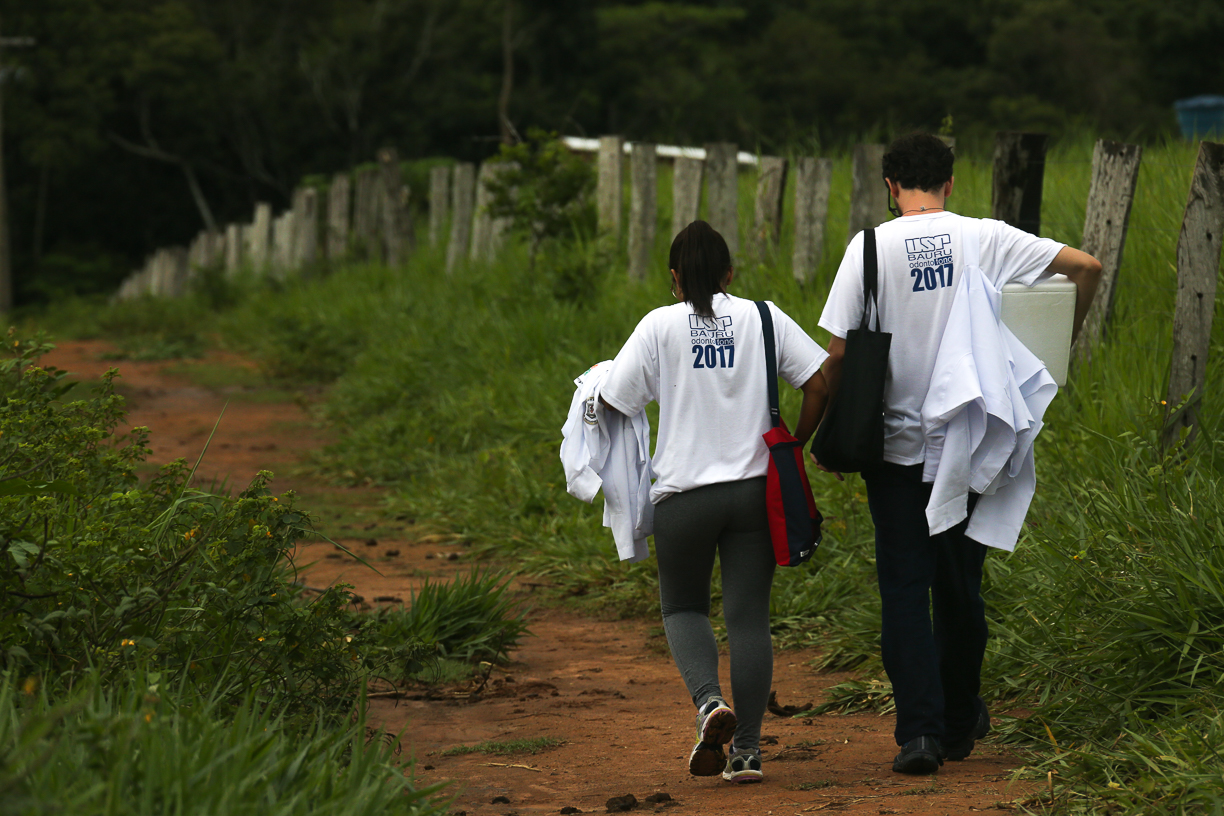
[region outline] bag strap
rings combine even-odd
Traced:
[[[875,232],[874,228],[863,230],[864,308],[859,330],[869,329],[869,311],[871,306],[875,306],[876,322],[876,331],[880,328],[878,300],[878,263]]]
[[[774,326],[769,308],[765,301],[755,301],[761,318],[765,352],[767,373],[767,384],[772,428],[781,425],[777,379],[777,365]]]

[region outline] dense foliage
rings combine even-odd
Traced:
[[[148,456],[145,428],[117,441],[113,433],[124,416],[123,399],[114,393],[114,370],[95,385],[70,383],[63,372],[37,363],[50,346],[9,333],[0,367],[0,813],[106,814],[167,812],[293,814],[435,813],[436,809],[394,765],[390,742],[368,740],[359,704],[363,687],[372,678],[398,683],[427,676],[445,659],[453,679],[471,673],[478,661],[502,661],[527,629],[501,575],[475,572],[444,586],[427,584],[411,607],[361,613],[346,585],[307,590],[299,580],[292,558],[296,542],[317,535],[291,494],[273,496],[266,471],[236,497],[217,495],[191,487],[192,470],[182,460],[170,463],[151,482],[139,482],[134,470]]]
[[[36,37],[34,49],[6,49],[5,128],[19,298],[29,302],[67,291],[108,292],[149,250],[186,241],[205,225],[247,220],[256,199],[284,206],[294,185],[305,175],[351,169],[388,144],[405,157],[484,158],[494,153],[505,129],[498,112],[504,98],[510,134],[537,126],[577,135],[617,132],[629,138],[695,145],[722,138],[771,153],[801,143],[808,152],[917,125],[933,129],[951,115],[962,145],[997,127],[1062,131],[1071,122],[1116,135],[1148,137],[1172,131],[1174,99],[1222,90],[1224,11],[1216,0],[783,0],[446,0],[297,0],[291,4],[231,0],[2,0],[4,34]]]

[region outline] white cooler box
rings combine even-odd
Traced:
[[[1075,284],[1062,275],[1056,275],[1032,287],[1016,284],[1008,284],[1003,288],[1001,311],[1003,321],[1026,347],[1045,363],[1051,375],[1059,387],[1065,386],[1068,371],[1071,339],[1077,291]]]

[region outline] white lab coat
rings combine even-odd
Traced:
[[[562,431],[563,437],[560,454],[567,481],[567,492],[590,504],[602,486],[605,500],[603,524],[611,529],[620,559],[636,562],[649,556],[647,539],[653,532],[654,507],[649,496],[653,475],[650,460],[650,425],[644,410],[631,417],[607,409],[599,402],[599,390],[614,362],[604,361],[594,366],[574,381],[577,387]]]
[[[969,229],[963,233],[965,258],[955,298],[940,344],[929,389],[921,412],[925,446],[924,481],[934,484],[926,512],[931,536],[947,530],[966,519],[969,492],[981,494],[965,535],[988,546],[1013,551],[1036,488],[1033,442],[1043,426],[1043,415],[1058,389],[1043,363],[1019,341],[1000,319],[1001,294],[980,269],[977,234]]]

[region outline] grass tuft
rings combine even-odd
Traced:
[[[506,756],[520,754],[537,754],[549,749],[565,744],[565,740],[552,737],[540,737],[503,741],[486,741],[470,746],[453,746],[430,754],[440,756],[456,756],[477,753],[488,755]]]

